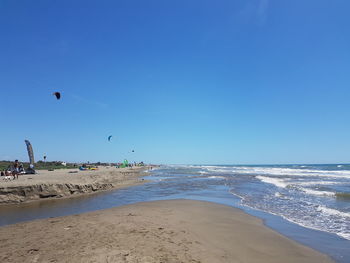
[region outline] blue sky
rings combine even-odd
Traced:
[[[350,15],[350,0],[300,0],[296,1],[258,0],[215,1],[193,0],[165,1],[161,0],[89,1],[85,0],[35,1],[1,0],[0,5],[0,94],[1,100],[0,159],[27,159],[24,139],[29,139],[33,144],[36,160],[40,160],[45,153],[48,160],[83,161],[118,161],[123,159],[159,163],[237,164],[290,163],[335,163],[350,162]],[[56,90],[63,94],[59,102],[51,95]],[[112,142],[107,141],[108,135],[113,135]]]

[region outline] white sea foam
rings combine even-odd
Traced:
[[[306,188],[301,188],[302,191],[308,194],[320,196],[335,196],[335,193],[333,192],[323,191],[319,191]]]
[[[322,206],[319,206],[317,209],[317,211],[319,211],[329,215],[333,215],[337,216],[350,218],[350,213],[342,212],[335,209],[330,208]]]
[[[249,205],[249,203],[245,203],[245,197],[238,194],[231,190],[230,189],[230,193],[240,198],[241,200],[241,204],[244,206],[250,207],[257,210],[267,212],[274,215],[280,216],[286,220],[304,227],[317,230],[326,232],[333,233],[350,241],[350,234],[349,230],[345,227],[341,227],[336,229],[328,227],[322,224],[315,224],[314,221],[304,220],[303,217],[294,217],[289,214],[289,215],[280,212],[268,210],[254,206]],[[326,218],[330,216],[339,216],[343,218],[349,218],[350,214],[346,213],[333,209],[321,206],[318,207],[319,212],[324,213]],[[277,197],[283,197],[282,193],[276,192],[275,195]],[[314,206],[314,203],[310,203],[311,206]],[[345,219],[345,221],[349,219]]]
[[[203,166],[202,168],[207,170],[211,172],[230,173],[251,174],[265,175],[276,176],[284,176],[307,177],[311,176],[316,177],[342,178],[346,179],[350,178],[350,170],[324,170],[302,169],[285,168],[271,167],[236,167],[238,166],[233,167],[211,166]]]
[[[285,188],[288,186],[288,182],[287,184],[286,180],[281,179],[277,178],[266,177],[262,176],[257,176],[255,177],[263,182],[267,183],[272,184],[278,187]]]
[[[304,227],[320,231],[328,232],[329,233],[333,233],[348,240],[350,240],[350,233],[347,232],[349,231],[341,231],[327,230],[321,227],[317,226],[314,225],[309,222],[298,220],[295,218],[291,218],[285,215],[279,215],[283,218],[288,221],[299,225]],[[279,214],[271,213],[272,214],[278,215]]]
[[[230,173],[233,171],[229,169],[217,168],[206,168],[209,172],[213,172],[226,173]]]
[[[207,178],[212,179],[227,179],[225,177],[221,176],[210,176]]]
[[[350,240],[350,233],[338,233],[338,235],[348,240]]]
[[[307,186],[320,185],[332,185],[341,184],[342,182],[326,181],[308,181],[310,182],[302,181],[293,181],[293,185]]]
[[[282,197],[283,195],[279,192],[275,192],[274,196],[277,197]]]

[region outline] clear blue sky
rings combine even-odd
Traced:
[[[300,0],[294,1],[272,0],[225,0],[221,1],[191,0],[164,1],[159,0],[90,1],[86,0],[34,1],[0,0],[0,90],[1,100],[0,159],[27,159],[24,139],[31,140],[37,161],[46,153],[48,160],[85,161],[117,161],[127,158],[131,160],[160,163],[235,164],[260,163],[327,163],[350,162],[350,0]],[[51,95],[56,90],[63,94],[59,102]],[[109,135],[113,135],[111,143],[106,140]]]

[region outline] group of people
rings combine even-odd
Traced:
[[[18,179],[18,175],[24,173],[25,173],[25,171],[23,166],[24,165],[18,162],[20,161],[16,160],[15,161],[12,165],[9,165],[7,169],[3,171],[1,171],[1,176],[5,176],[9,177],[12,176],[14,180],[15,179]]]
[[[116,168],[123,168],[128,167],[130,168],[138,166],[144,166],[144,162],[136,163],[137,162],[131,163],[130,163],[126,160],[125,159],[123,163],[118,163],[114,164],[116,165]]]

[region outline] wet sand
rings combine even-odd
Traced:
[[[19,175],[19,179],[8,181],[0,180],[0,204],[25,202],[47,198],[55,198],[70,197],[82,194],[86,194],[98,191],[122,188],[144,183],[144,182],[139,178],[145,174],[141,173],[148,168],[146,167],[121,168],[109,167],[99,167],[98,170],[81,171],[77,169],[61,169],[50,171],[40,170],[34,175]]]
[[[141,203],[83,214],[34,221],[7,226],[0,228],[0,262],[172,262],[313,262],[332,262],[328,257],[316,251],[295,242],[264,226],[261,220],[232,207],[202,201],[182,200],[171,200]]]

